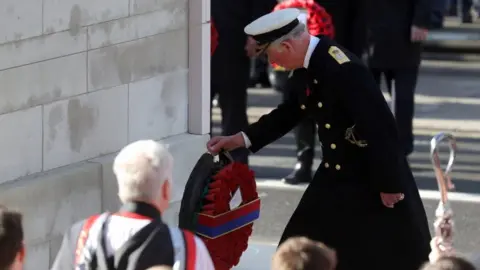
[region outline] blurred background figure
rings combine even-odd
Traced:
[[[451,16],[456,16],[460,17],[462,22],[465,23],[473,23],[476,19],[478,16],[478,14],[476,10],[475,11],[474,0],[450,0],[447,2],[448,10],[448,14]]]
[[[341,45],[357,56],[362,58],[366,44],[366,10],[367,0],[338,0],[334,1],[330,0],[314,0],[320,5],[321,5],[332,18],[333,23],[335,30],[335,40]]]
[[[444,24],[444,21],[446,13],[449,0],[436,0],[432,2],[431,25],[432,30],[433,29],[439,29],[443,28]]]
[[[271,83],[269,75],[271,71],[271,69],[269,65],[267,57],[264,56],[264,55],[256,57],[252,57],[250,61],[250,68],[249,87],[255,87],[259,86],[263,88],[267,88],[271,87]]]
[[[368,63],[378,84],[380,84],[382,75],[386,78],[388,92],[392,95],[392,109],[396,118],[401,146],[406,156],[413,152],[414,144],[413,128],[414,106],[414,97],[418,73],[421,60],[422,42],[426,39],[431,20],[432,4],[431,0],[405,1],[394,1],[370,0],[368,7],[368,20],[367,24],[368,30]]]
[[[24,234],[22,224],[22,215],[19,213],[8,209],[4,206],[0,205],[0,269],[5,270],[22,270],[25,258]]]
[[[211,0],[211,16],[218,34],[218,44],[211,58],[211,83],[212,99],[218,94],[218,104],[221,109],[222,121],[221,119],[222,135],[232,135],[246,128],[248,122],[246,110],[247,106],[247,88],[249,84],[250,59],[247,55],[245,48],[247,42],[247,38],[243,30],[248,23],[257,18],[272,11],[273,7],[277,4],[277,0],[251,0],[245,1],[223,0]],[[248,149],[239,149],[231,153],[235,160],[248,164]]]
[[[312,169],[315,152],[316,125],[314,120],[310,118],[305,118],[294,130],[294,135],[296,144],[297,158],[297,162],[292,172],[282,180],[288,184],[309,183],[312,178]],[[331,18],[324,8],[312,0],[287,0],[280,3],[274,8],[277,10],[287,8],[297,8],[303,11],[298,19],[307,26],[310,34],[315,36],[324,35],[333,38],[335,33]],[[300,93],[305,93],[307,85],[306,71],[301,73],[297,76],[290,78],[291,71],[286,70],[278,65],[273,64],[270,73],[270,77],[273,88],[277,91],[283,94],[283,100],[287,100]]]

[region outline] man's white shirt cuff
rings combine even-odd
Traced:
[[[245,146],[247,148],[249,148],[251,146],[251,142],[247,135],[243,132],[241,132],[241,134],[244,140]]]

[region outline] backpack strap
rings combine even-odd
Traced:
[[[181,230],[182,232],[185,245],[185,270],[195,270],[196,262],[196,253],[197,253],[196,249],[195,236],[190,232],[185,230]]]
[[[88,238],[91,227],[93,226],[95,222],[101,215],[95,215],[90,217],[84,222],[77,241],[75,252],[75,264],[76,266],[79,262],[81,256],[82,256],[85,246],[86,242]]]

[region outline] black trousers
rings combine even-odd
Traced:
[[[247,89],[249,80],[250,60],[246,55],[243,46],[239,48],[226,44],[219,44],[211,60],[211,94],[212,98],[217,94],[222,118],[221,123],[222,135],[226,136],[235,134],[247,128],[248,124],[248,120],[246,111],[247,107]],[[231,152],[232,157],[237,161],[248,164],[249,149],[241,148],[243,149],[237,149]]]
[[[380,86],[382,74],[385,78],[388,91],[392,97],[392,104],[394,108],[394,113],[398,128],[400,142],[406,156],[412,153],[414,148],[413,120],[414,116],[414,104],[415,106],[414,98],[418,75],[418,67],[413,67],[411,68],[385,69],[380,69],[372,68],[371,70],[376,81]]]

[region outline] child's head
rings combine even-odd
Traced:
[[[337,264],[335,251],[331,249],[322,243],[314,241],[304,237],[294,237],[285,241],[278,249],[273,258],[272,266],[272,270],[334,270]]]
[[[0,204],[0,269],[6,269],[13,270],[22,269],[24,260],[25,250],[23,240],[22,215],[17,212],[9,210]]]
[[[459,257],[453,256],[444,256],[446,257],[441,257],[434,263],[430,263],[425,265],[422,269],[423,270],[476,270],[476,269],[470,262],[465,259]]]

